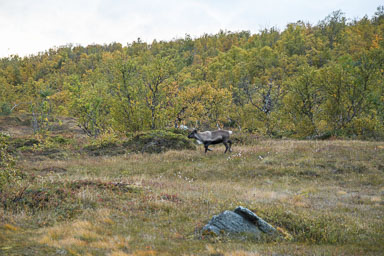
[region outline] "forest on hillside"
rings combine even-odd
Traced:
[[[383,139],[384,133],[384,6],[380,6],[372,17],[350,20],[340,11],[335,11],[315,25],[302,22],[288,24],[283,31],[271,27],[255,34],[245,31],[236,32],[224,31],[212,35],[206,34],[194,39],[190,35],[170,41],[154,41],[149,44],[139,39],[124,46],[119,43],[83,46],[67,45],[26,57],[12,56],[0,59],[0,115],[23,114],[32,116],[32,127],[35,132],[49,131],[51,123],[59,117],[66,116],[75,117],[81,127],[88,135],[96,137],[104,133],[124,133],[181,126],[198,127],[202,129],[224,128],[233,129],[274,137],[306,138],[327,135],[361,138]]]

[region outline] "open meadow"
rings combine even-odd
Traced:
[[[63,145],[64,153],[50,157],[34,149],[21,153],[16,166],[24,172],[24,178],[6,186],[0,197],[0,255],[266,255],[382,255],[384,248],[384,142],[330,140],[326,141],[260,140],[245,145],[234,144],[232,153],[223,154],[224,146],[213,147],[214,151],[204,155],[202,146],[195,150],[173,150],[157,154],[139,153],[128,153],[111,156],[91,156],[84,153],[68,153],[70,145]],[[247,207],[277,228],[281,234],[280,238],[260,241],[250,240],[238,240],[224,236],[218,237],[202,235],[200,230],[214,215],[226,210],[232,210],[238,206]]]

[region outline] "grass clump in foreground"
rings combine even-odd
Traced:
[[[383,243],[384,183],[383,173],[384,144],[377,142],[345,141],[314,141],[266,140],[243,146],[235,145],[231,154],[223,154],[221,146],[213,147],[214,151],[204,155],[202,149],[169,151],[157,154],[131,153],[106,157],[95,157],[85,154],[72,156],[69,160],[48,158],[42,161],[33,161],[28,158],[19,160],[18,168],[23,169],[27,176],[2,192],[1,197],[0,254],[9,255],[87,255],[261,255],[282,254],[299,255],[318,254],[379,255],[384,249]],[[202,237],[200,231],[212,216],[226,210],[233,210],[238,204],[251,209],[280,230],[283,238],[262,241],[238,240],[228,237]],[[44,171],[62,168],[65,172]]]

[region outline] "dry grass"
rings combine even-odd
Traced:
[[[380,142],[348,141],[320,141],[266,140],[250,146],[234,146],[234,153],[224,155],[222,146],[205,155],[201,149],[194,151],[170,151],[159,154],[129,154],[111,157],[74,156],[68,160],[56,160],[48,159],[41,161],[21,160],[18,165],[33,177],[19,183],[19,187],[28,186],[29,193],[23,194],[17,205],[11,204],[5,210],[4,203],[0,213],[1,223],[0,248],[0,255],[54,255],[58,254],[77,255],[265,255],[278,254],[301,255],[380,255],[384,249],[384,175],[384,144]],[[281,241],[237,241],[225,237],[201,239],[199,231],[213,215],[227,209],[232,209],[239,205],[248,207],[278,228],[284,237]],[[40,171],[53,166],[63,168],[65,172],[46,172]],[[40,189],[44,192],[43,202],[33,204],[37,194],[41,197]],[[60,205],[50,201],[61,197]],[[9,198],[18,194],[10,189]]]

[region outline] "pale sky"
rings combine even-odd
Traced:
[[[205,33],[214,34],[222,30],[235,32],[245,30],[256,33],[265,28],[278,27],[281,31],[289,23],[301,20],[315,25],[334,11],[341,10],[348,19],[361,18],[366,15],[371,18],[379,5],[383,5],[383,0],[253,0],[162,0],[0,0],[0,57],[7,57],[13,54],[24,56],[47,50],[51,48],[68,44],[78,45],[120,43],[124,46],[140,37],[144,41],[151,43],[155,38],[157,41],[184,38],[187,33],[193,38],[199,37]]]

